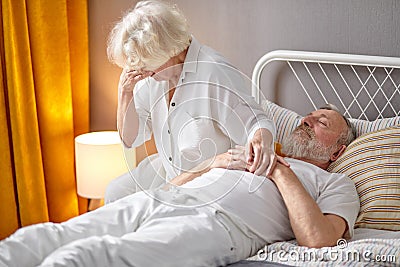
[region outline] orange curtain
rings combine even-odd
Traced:
[[[77,196],[74,169],[74,137],[89,130],[89,101],[87,0],[2,0],[1,4],[0,81],[0,215],[0,238],[4,238],[20,227],[35,223],[49,221],[60,222],[84,212],[87,202]]]

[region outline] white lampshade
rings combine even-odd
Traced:
[[[75,137],[76,170],[77,186],[77,191],[80,196],[93,199],[103,199],[106,187],[111,180],[128,171],[127,168],[124,157],[120,138],[118,132],[114,131],[104,131],[102,132],[92,132]]]

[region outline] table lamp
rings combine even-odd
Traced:
[[[101,202],[104,197],[106,187],[111,180],[128,171],[119,134],[115,131],[102,131],[100,132],[92,132],[80,135],[75,138],[75,155],[77,187],[77,193],[82,197],[89,198],[89,210],[94,209],[101,205]]]

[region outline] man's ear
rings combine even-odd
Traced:
[[[337,160],[344,152],[346,148],[346,145],[341,145],[338,149],[337,151],[332,154],[331,153],[330,160],[332,162],[333,162]]]

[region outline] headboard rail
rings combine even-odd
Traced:
[[[252,94],[260,104],[260,80],[263,69],[270,63],[276,61],[286,62],[291,70],[303,91],[315,109],[317,108],[315,98],[319,97],[326,103],[330,102],[325,92],[327,86],[336,99],[336,102],[340,104],[344,111],[344,115],[351,118],[365,119],[369,120],[382,118],[390,116],[392,117],[400,115],[400,58],[359,55],[281,50],[277,50],[266,54],[258,60],[253,71],[252,78]],[[305,79],[314,85],[313,91],[309,89],[309,85],[306,85]],[[344,89],[350,99],[345,100],[342,97]],[[366,111],[371,111],[372,108],[374,112],[372,116]],[[357,110],[357,114],[355,115],[354,110]],[[323,83],[320,79],[324,79]]]

